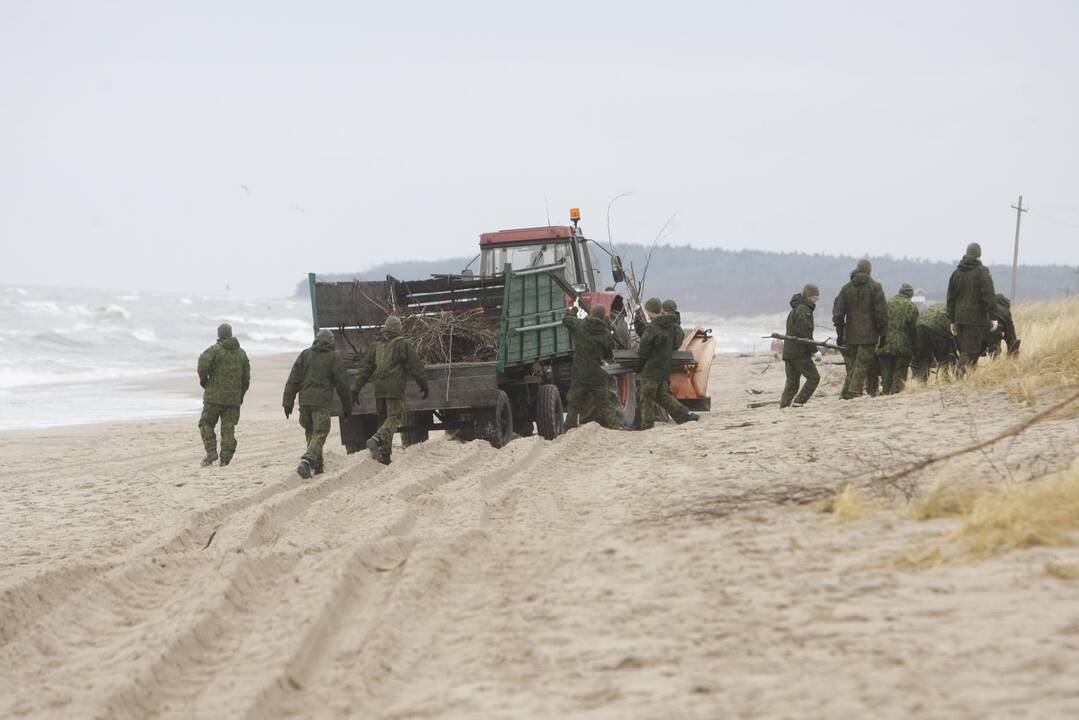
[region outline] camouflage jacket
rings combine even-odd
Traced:
[[[888,319],[885,296],[881,285],[865,273],[856,271],[851,273],[851,280],[842,288],[833,305],[833,322],[839,337],[848,345],[876,345],[880,335],[887,331]]]
[[[910,299],[903,295],[898,294],[888,301],[887,308],[889,321],[885,340],[878,349],[878,354],[901,357],[912,357],[914,353],[919,312],[917,307]]]
[[[214,404],[229,406],[240,406],[250,384],[250,363],[246,354],[235,337],[220,339],[201,354],[198,360],[197,372],[204,391],[204,402]]]
[[[351,398],[347,372],[341,355],[335,351],[332,343],[316,338],[312,346],[300,353],[292,368],[284,389],[283,404],[284,408],[292,408],[298,393],[300,406],[315,407],[325,409],[330,409],[335,389],[345,408],[351,409]]]
[[[602,386],[607,384],[608,378],[602,367],[602,361],[613,359],[614,341],[609,325],[603,320],[589,317],[583,320],[576,317],[577,309],[572,307],[567,310],[562,322],[569,329],[574,345],[571,378],[572,382],[592,386]]]
[[[660,315],[652,320],[642,334],[639,347],[640,371],[641,378],[656,381],[666,380],[670,376],[677,319],[674,315]]]
[[[997,302],[992,278],[989,271],[978,258],[965,255],[950,278],[947,296],[947,314],[952,323],[957,325],[978,326],[986,326],[991,318],[995,316]]]
[[[944,304],[935,304],[928,307],[918,315],[917,326],[924,327],[937,335],[950,336],[950,322]]]
[[[391,333],[384,330],[377,340],[367,351],[361,360],[358,373],[353,385],[353,391],[358,392],[371,380],[374,384],[376,398],[386,398],[403,399],[408,379],[414,380],[421,389],[428,390],[428,384],[424,370],[424,364],[412,344],[407,337]]]
[[[791,297],[790,304],[792,309],[788,315],[786,323],[786,335],[793,337],[798,337],[812,340],[815,327],[814,315],[815,305],[809,303],[799,292]],[[794,360],[811,356],[815,353],[816,348],[811,345],[787,341],[783,345],[782,360]]]

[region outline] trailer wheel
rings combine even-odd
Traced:
[[[402,430],[401,434],[402,445],[405,447],[425,442],[429,439],[429,427],[431,423],[431,413],[427,412],[406,412],[404,418],[404,424],[412,429]]]
[[[342,442],[348,454],[352,454],[366,450],[366,442],[378,429],[378,415],[352,415],[348,418],[342,418],[339,423]]]
[[[545,439],[552,440],[564,432],[564,419],[562,401],[558,388],[552,384],[540,385],[538,390],[537,407],[537,424],[540,435]]]
[[[496,405],[493,409],[488,425],[487,439],[494,448],[502,448],[512,440],[514,433],[514,424],[512,408],[508,395],[503,391],[499,389]]]
[[[522,437],[529,437],[533,435],[535,430],[534,422],[531,420],[526,420],[514,419],[514,433]]]

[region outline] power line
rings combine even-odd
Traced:
[[[1021,194],[1018,200],[1018,204],[1010,206],[1017,211],[1017,215],[1014,246],[1013,261],[1013,266],[1011,282],[1011,299],[1013,303],[1017,300],[1017,276],[1020,228],[1022,213],[1028,212],[1029,208],[1023,208],[1022,204],[1023,198]]]

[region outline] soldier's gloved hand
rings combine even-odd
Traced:
[[[425,386],[421,388],[421,398],[426,400],[429,396],[429,386]]]
[[[989,326],[990,332],[993,332],[997,330],[998,326],[998,321],[994,320],[991,320]]]
[[[202,378],[200,378],[199,383],[202,388],[205,389],[208,383],[208,379]]]
[[[358,404],[359,402],[359,391],[354,390],[351,395],[351,400],[353,404]]]
[[[284,414],[287,420],[290,416],[293,410],[293,408],[289,406],[283,406]]]
[[[955,323],[951,323],[949,327],[950,333],[954,336],[958,336],[958,327]]]

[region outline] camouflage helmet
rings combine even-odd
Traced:
[[[384,331],[391,334],[401,334],[403,330],[402,320],[396,316],[392,315],[386,318],[384,326]]]
[[[671,314],[678,312],[678,307],[676,302],[672,299],[667,299],[662,302],[661,308],[663,312]]]
[[[644,307],[647,312],[655,314],[660,314],[662,311],[662,304],[660,299],[656,297],[652,297],[646,301]]]
[[[598,304],[593,304],[589,310],[589,317],[599,319],[605,319],[607,314],[607,309],[604,305]]]
[[[233,337],[233,330],[230,324],[226,323],[223,323],[217,327],[217,335],[219,339],[225,339]]]

